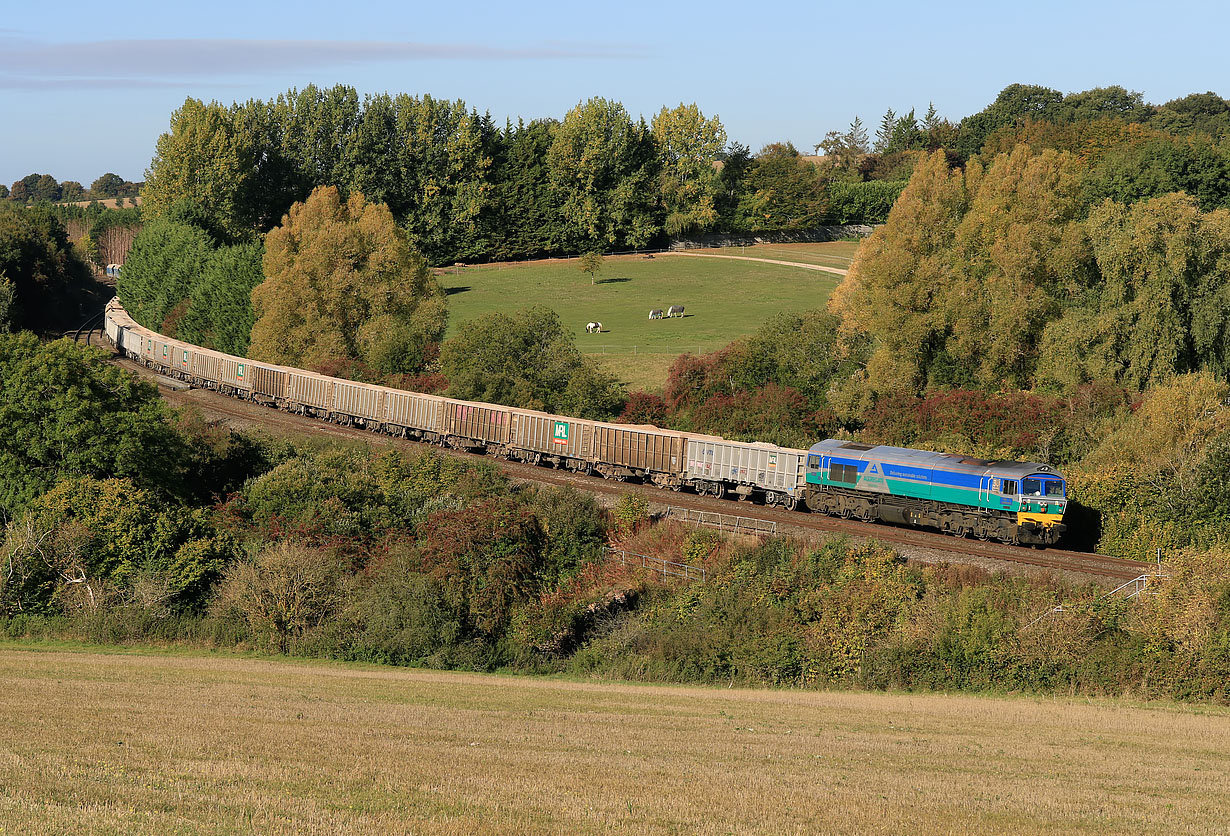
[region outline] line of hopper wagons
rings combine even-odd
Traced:
[[[948,533],[1045,547],[1062,533],[1065,494],[1062,476],[1041,463],[987,462],[901,448],[874,448],[830,439],[816,443],[810,451],[757,442],[737,442],[702,434],[576,418],[494,404],[467,401],[334,378],[308,371],[241,358],[169,338],[138,325],[115,298],[105,308],[105,334],[120,353],[164,375],[237,398],[328,421],[438,445],[620,481],[635,480],[676,491],[687,488],[704,495],[755,500],[788,510],[807,509],[844,517],[935,528]],[[1025,496],[1030,482],[1044,495]]]
[[[635,479],[672,491],[690,488],[701,494],[762,499],[765,504],[793,510],[803,503],[805,451],[761,443],[746,443],[643,425],[630,425],[561,416],[500,405],[466,401],[329,377],[308,371],[248,360],[168,338],[141,327],[114,298],[106,307],[105,334],[120,353],[164,375],[223,394],[307,416],[438,445],[623,481]]]

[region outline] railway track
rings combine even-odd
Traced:
[[[1112,581],[1132,580],[1151,571],[1151,564],[1094,554],[1052,548],[1043,551],[989,541],[963,539],[924,530],[846,520],[761,506],[752,502],[723,500],[686,493],[666,491],[647,485],[604,480],[517,462],[498,460],[497,465],[515,479],[574,488],[612,498],[629,491],[642,495],[653,505],[740,516],[776,523],[782,533],[840,535],[890,542],[906,556],[929,562],[971,562],[991,568],[1015,567],[1071,573]],[[295,434],[418,446],[418,442],[393,438],[362,429],[345,427],[308,417],[286,413],[246,401],[240,401],[205,389],[188,389],[184,383],[167,379],[131,360],[117,357],[114,362],[145,377],[158,379],[165,399],[176,405],[193,405],[210,417],[240,427],[274,428]],[[488,461],[491,457],[447,449],[448,454]],[[103,344],[100,334],[95,344]]]

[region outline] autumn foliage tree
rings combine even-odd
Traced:
[[[295,204],[281,224],[267,235],[264,262],[265,282],[253,289],[252,300],[256,316],[249,353],[253,359],[314,369],[336,359],[354,359],[381,374],[412,373],[420,370],[431,346],[442,338],[446,317],[444,293],[418,254],[410,246],[386,206],[369,203],[357,192],[344,201],[336,187],[319,187],[302,203]]]

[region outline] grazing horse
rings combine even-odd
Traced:
[[[684,317],[684,305],[671,305],[666,313],[667,317]]]
[[[603,327],[601,322],[594,321],[587,323],[586,328],[587,333],[600,333]]]
[[[649,312],[649,320],[660,319],[663,317],[663,313],[662,309],[654,309]]]

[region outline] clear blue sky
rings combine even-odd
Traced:
[[[224,102],[271,98],[291,88],[348,84],[363,93],[398,92],[458,100],[497,119],[561,117],[575,104],[596,95],[621,102],[633,116],[650,119],[661,107],[696,102],[706,115],[720,117],[730,138],[757,150],[769,142],[789,141],[807,152],[830,130],[844,130],[857,114],[872,131],[886,110],[926,112],[929,102],[953,122],[982,108],[1011,82],[1042,84],[1066,93],[1119,83],[1156,104],[1206,89],[1230,97],[1230,63],[1225,57],[1230,11],[1215,2],[1062,2],[838,3],[797,0],[764,3],[682,2],[429,2],[370,0],[304,0],[294,3],[217,0],[193,3],[0,0],[0,182],[8,184],[33,171],[85,184],[110,170],[129,180],[143,180],[158,138],[186,97]]]

